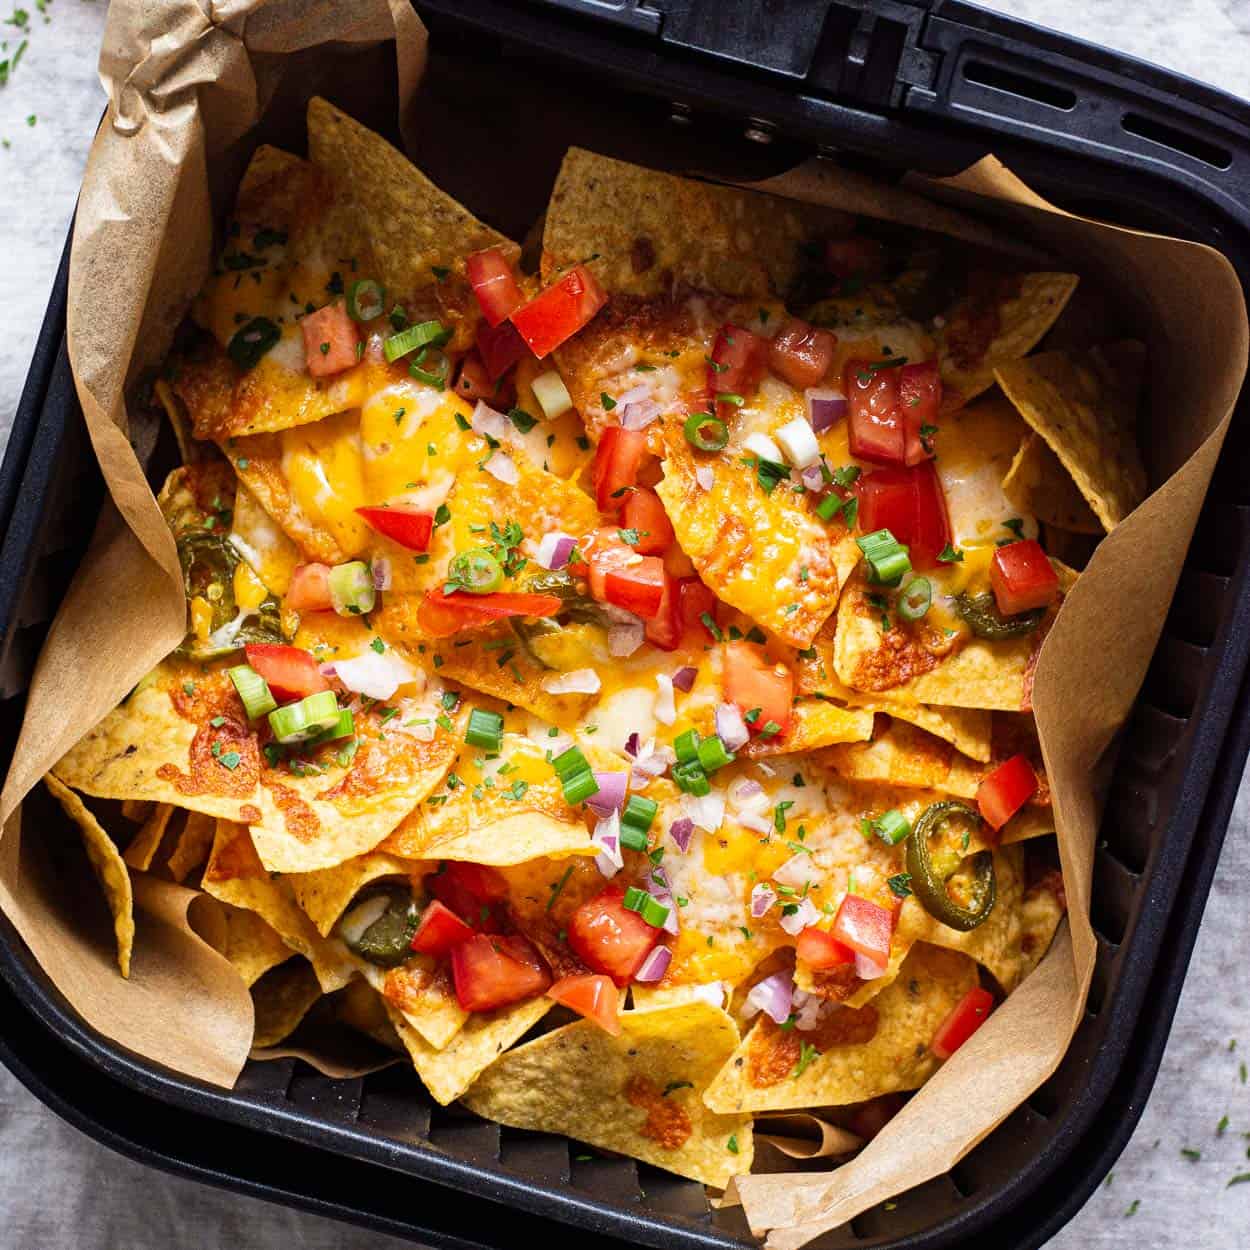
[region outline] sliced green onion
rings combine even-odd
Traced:
[[[364,615],[372,611],[376,602],[376,592],[372,573],[368,565],[362,561],[351,561],[331,568],[328,579],[331,601],[335,612],[342,616]]]
[[[382,315],[386,296],[385,288],[377,281],[365,278],[354,282],[348,291],[347,310],[352,319],[359,322],[369,321]]]
[[[699,742],[697,750],[698,760],[705,772],[710,773],[732,762],[735,756],[726,749],[722,740],[718,735],[713,735]]]
[[[622,841],[626,830],[638,831],[643,837],[643,846],[634,849],[645,849],[646,836],[658,812],[658,805],[655,801],[639,795],[631,795],[621,813]]]
[[[571,397],[559,373],[553,369],[541,374],[532,381],[531,388],[536,399],[541,407],[546,418],[550,420],[557,418],[573,406]]]
[[[574,775],[584,771],[589,771],[589,764],[579,747],[573,745],[552,760],[552,766],[562,781]]]
[[[679,763],[690,763],[698,760],[698,753],[699,735],[695,729],[688,729],[681,734],[673,741],[673,747]]]
[[[882,529],[855,539],[870,567],[870,579],[879,584],[896,585],[911,568],[907,548],[899,544],[889,529]]]
[[[726,423],[714,415],[704,412],[696,412],[689,415],[684,424],[684,433],[687,440],[698,449],[706,451],[717,451],[723,449],[729,441],[729,432]]]
[[[502,745],[504,719],[502,715],[496,712],[478,708],[471,709],[465,736],[465,740],[468,744],[491,751],[499,751]]]
[[[634,886],[630,886],[626,890],[622,901],[625,908],[629,910],[641,913],[646,900],[650,896],[646,891]]]
[[[450,339],[450,331],[446,330],[438,321],[426,321],[408,327],[395,334],[388,337],[383,341],[383,349],[386,360],[392,362],[427,345],[441,346]]]
[[[229,669],[228,674],[244,706],[248,719],[256,719],[274,710],[277,706],[265,679],[248,665],[239,665]]]
[[[498,560],[488,550],[480,549],[459,553],[450,562],[448,572],[450,581],[471,594],[485,594],[496,590],[503,583],[503,570]]]
[[[254,317],[239,329],[231,338],[227,347],[227,353],[235,365],[244,370],[253,368],[270,349],[278,343],[281,337],[281,330],[275,322],[265,317]]]
[[[648,893],[645,897],[640,913],[644,921],[653,927],[662,928],[668,919],[670,908],[660,902]]]
[[[424,347],[419,351],[415,360],[409,367],[409,374],[415,379],[440,390],[444,389],[451,372],[451,360],[440,348]]]
[[[310,742],[309,746],[318,746],[324,743],[338,740],[353,735],[355,731],[353,713],[348,709],[341,709],[337,723],[326,730],[315,739]]]
[[[619,837],[620,845],[625,848],[636,851],[646,851],[648,844],[648,839],[646,834],[638,829],[622,824]]]
[[[568,804],[573,805],[580,803],[599,792],[599,786],[588,766],[584,771],[576,773],[569,777],[562,779],[562,786],[565,800]]]
[[[276,709],[268,714],[269,725],[275,739],[284,745],[306,742],[338,724],[340,713],[334,691],[322,691],[305,697],[296,703]]]
[[[710,791],[710,783],[702,766],[696,761],[678,763],[672,769],[672,778],[679,789],[696,796],[707,795]]]
[[[879,837],[888,844],[892,846],[897,845],[909,836],[912,828],[904,815],[896,809],[890,809],[877,818],[873,823]]]
[[[914,622],[924,617],[930,608],[932,600],[932,585],[927,577],[913,577],[900,592],[896,606],[899,615],[904,621]]]

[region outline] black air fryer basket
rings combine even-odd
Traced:
[[[501,161],[499,206],[468,202],[518,238],[539,206],[509,202],[508,162],[527,157],[510,145],[527,118],[560,150],[606,116],[634,134],[635,157],[646,161],[648,135],[678,133],[693,166],[779,170],[815,153],[887,177],[907,169],[952,174],[992,150],[1037,190],[1071,211],[1206,242],[1224,252],[1250,288],[1250,107],[1220,92],[1089,45],[958,3],[891,0],[417,0],[431,33],[431,92],[451,109],[484,111],[470,123],[480,159]],[[1095,855],[1093,921],[1100,951],[1086,1015],[1058,1072],[952,1171],[822,1237],[818,1246],[929,1250],[962,1244],[1037,1247],[1078,1209],[1130,1136],[1156,1074],[1250,740],[1245,664],[1250,648],[1250,486],[1244,397],[1216,471],[1168,620],[1121,745]],[[6,921],[0,921],[1,1058],[51,1107],[105,1143],[159,1167],[438,1245],[488,1248],[574,1234],[582,1244],[713,1248],[754,1244],[738,1209],[711,1210],[701,1186],[633,1161],[586,1156],[567,1139],[500,1126],[431,1102],[407,1066],[335,1081],[292,1059],[248,1065],[233,1092],[205,1086],[147,1062],[88,1030],[50,984]],[[62,263],[0,477],[0,738],[10,756],[38,646],[88,541],[103,490],[73,390],[64,344],[67,262]],[[466,152],[440,149],[437,106],[418,159],[455,195]],[[536,91],[521,120],[498,111],[517,86]]]

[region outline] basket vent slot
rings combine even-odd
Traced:
[[[1077,96],[1073,90],[1003,67],[976,60],[968,60],[963,67],[964,78],[975,84],[1032,101],[1060,111],[1071,111],[1077,103]]]
[[[1131,112],[1125,114],[1121,120],[1122,127],[1126,132],[1200,161],[1220,170],[1228,169],[1233,161],[1231,155],[1225,148],[1146,116]]]

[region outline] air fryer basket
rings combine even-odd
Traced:
[[[512,82],[519,73],[545,81],[548,107],[581,93],[642,126],[674,124],[736,165],[783,166],[816,150],[869,171],[951,173],[993,149],[1036,188],[1072,210],[1197,239],[1222,249],[1250,285],[1250,112],[1240,103],[1194,83],[960,4],[791,5],[768,31],[755,30],[753,0],[700,4],[631,0],[424,0],[434,51],[453,49],[461,81]],[[1121,744],[1095,856],[1094,919],[1100,951],[1086,1016],[1057,1074],[953,1170],[821,1238],[819,1246],[933,1249],[979,1237],[996,1246],[1033,1246],[1043,1221],[1051,1231],[1077,1208],[1131,1130],[1157,1067],[1247,747],[1247,710],[1237,703],[1250,641],[1246,400],[1242,401],[1216,472],[1164,632]],[[491,1245],[550,1234],[549,1219],[576,1226],[590,1243],[705,1247],[753,1244],[738,1209],[711,1210],[700,1187],[634,1161],[587,1156],[566,1139],[503,1127],[433,1103],[406,1066],[338,1082],[290,1060],[247,1065],[235,1091],[219,1091],[157,1067],[92,1033],[65,1005],[6,922],[0,925],[0,972],[24,1014],[4,1057],[57,1110],[124,1150],[202,1178],[448,1245]],[[102,488],[75,400],[63,343],[66,270],[63,263],[0,478],[0,518],[7,526],[0,559],[0,739],[11,752],[37,648],[89,536]],[[472,1194],[475,1202],[394,1204],[387,1171]],[[454,153],[431,173],[456,193]],[[276,1137],[302,1166],[282,1168],[283,1152],[255,1148]],[[152,1131],[130,1128],[138,1100]],[[33,1043],[45,1029],[66,1045]]]

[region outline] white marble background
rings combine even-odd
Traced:
[[[1242,1250],[1250,1244],[1250,1184],[1226,1187],[1233,1174],[1250,1170],[1250,1086],[1239,1077],[1238,1063],[1250,1059],[1250,982],[1245,963],[1250,944],[1250,787],[1244,784],[1157,1085],[1136,1133],[1108,1180],[1066,1230],[1051,1242],[1051,1250],[1109,1250],[1185,1246],[1200,1250]],[[400,1247],[400,1242],[149,1171],[100,1147],[62,1123],[0,1069],[0,1246],[36,1250],[151,1250],[168,1246],[336,1249]],[[31,18],[28,48],[8,85],[0,88],[0,217],[11,238],[0,272],[0,440],[7,434],[62,246],[92,131],[104,104],[94,67],[106,5],[100,0],[47,0],[42,13],[34,0],[22,0]],[[1152,60],[1241,95],[1250,97],[1250,0],[993,0],[992,7]],[[0,60],[12,55],[23,35],[0,15]],[[1201,1152],[1193,1161],[1182,1150]]]

